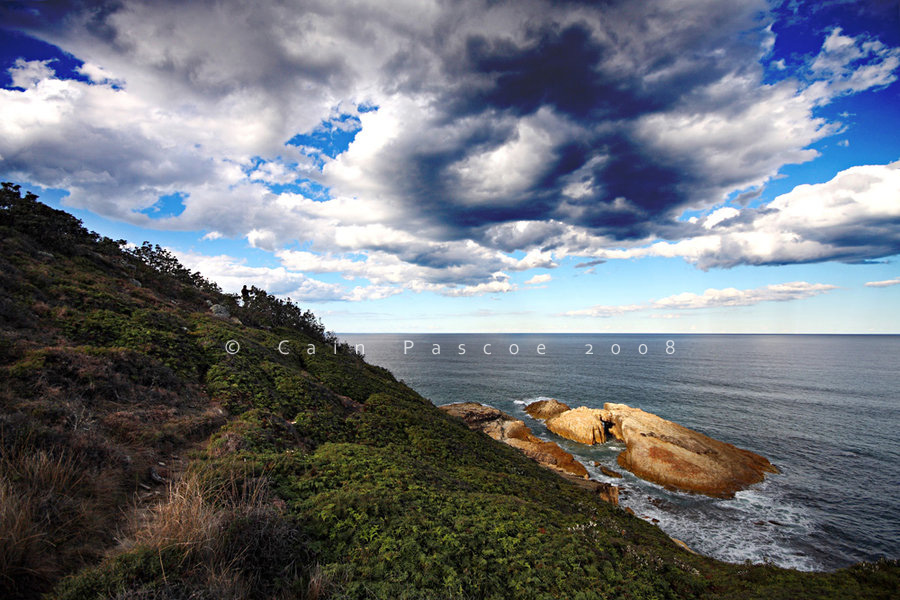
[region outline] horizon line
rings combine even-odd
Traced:
[[[348,335],[574,335],[641,335],[664,336],[709,335],[747,335],[762,336],[807,335],[830,336],[900,336],[900,332],[863,332],[859,333],[851,332],[836,333],[832,332],[667,332],[560,332],[489,332],[467,331],[453,332],[443,331],[423,332],[401,331],[381,331],[379,332],[334,332],[337,336]]]

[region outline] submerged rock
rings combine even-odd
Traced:
[[[619,465],[642,478],[669,488],[724,498],[733,497],[736,492],[763,480],[766,473],[778,473],[777,469],[765,458],[752,452],[712,438],[648,412],[622,404],[605,403],[603,410],[583,407],[560,413],[546,421],[547,428],[563,437],[586,444],[605,443],[607,431],[626,445],[626,450],[619,454],[617,461]]]
[[[617,478],[621,478],[624,476],[618,472],[603,465],[599,465],[600,471],[605,475],[609,477]]]

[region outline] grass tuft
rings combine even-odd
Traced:
[[[208,594],[216,598],[321,598],[328,582],[322,571],[307,567],[310,557],[299,530],[270,491],[268,481],[262,477],[247,478],[236,474],[227,476],[194,470],[189,472],[180,480],[170,484],[166,500],[143,512],[135,511],[134,535],[128,546],[153,550],[161,557],[165,585],[173,590],[188,587],[191,594]],[[127,593],[141,595],[138,586]]]
[[[43,450],[28,452],[21,447],[5,448],[0,443],[0,597],[26,597],[36,592],[47,590],[54,579],[66,568],[78,563],[89,550],[78,546],[78,537],[99,532],[102,526],[93,516],[90,505],[78,493],[89,487],[84,470],[74,456],[62,454],[55,456]]]

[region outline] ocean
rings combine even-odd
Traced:
[[[900,555],[900,336],[763,335],[401,334],[347,334],[339,337],[353,344],[363,344],[367,361],[385,367],[436,405],[467,401],[485,403],[524,420],[537,436],[556,442],[583,462],[594,478],[622,486],[621,503],[703,554],[733,562],[767,562],[804,570],[831,570],[861,561]],[[523,411],[528,402],[551,397],[572,406],[602,407],[605,402],[627,403],[766,457],[782,471],[727,500],[674,492],[640,479],[618,467],[614,458],[625,446],[616,441],[594,448],[559,438]],[[609,479],[593,466],[595,460],[624,474],[624,479]],[[441,354],[432,354],[437,343]]]

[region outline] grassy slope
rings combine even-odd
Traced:
[[[329,597],[342,598],[889,598],[900,584],[897,561],[860,565],[834,573],[808,574],[766,566],[732,565],[688,553],[675,546],[659,529],[575,487],[506,446],[468,429],[384,371],[345,351],[335,355],[320,335],[292,328],[252,327],[211,316],[206,301],[228,302],[220,293],[163,275],[112,244],[74,236],[67,250],[32,228],[30,235],[0,212],[0,520],[0,597],[117,598]],[[188,457],[186,474],[168,489],[153,482],[149,469]],[[226,355],[222,344],[232,338],[242,342],[239,355]],[[294,352],[286,357],[274,350],[280,340],[289,339]],[[41,219],[65,218],[45,211]]]

